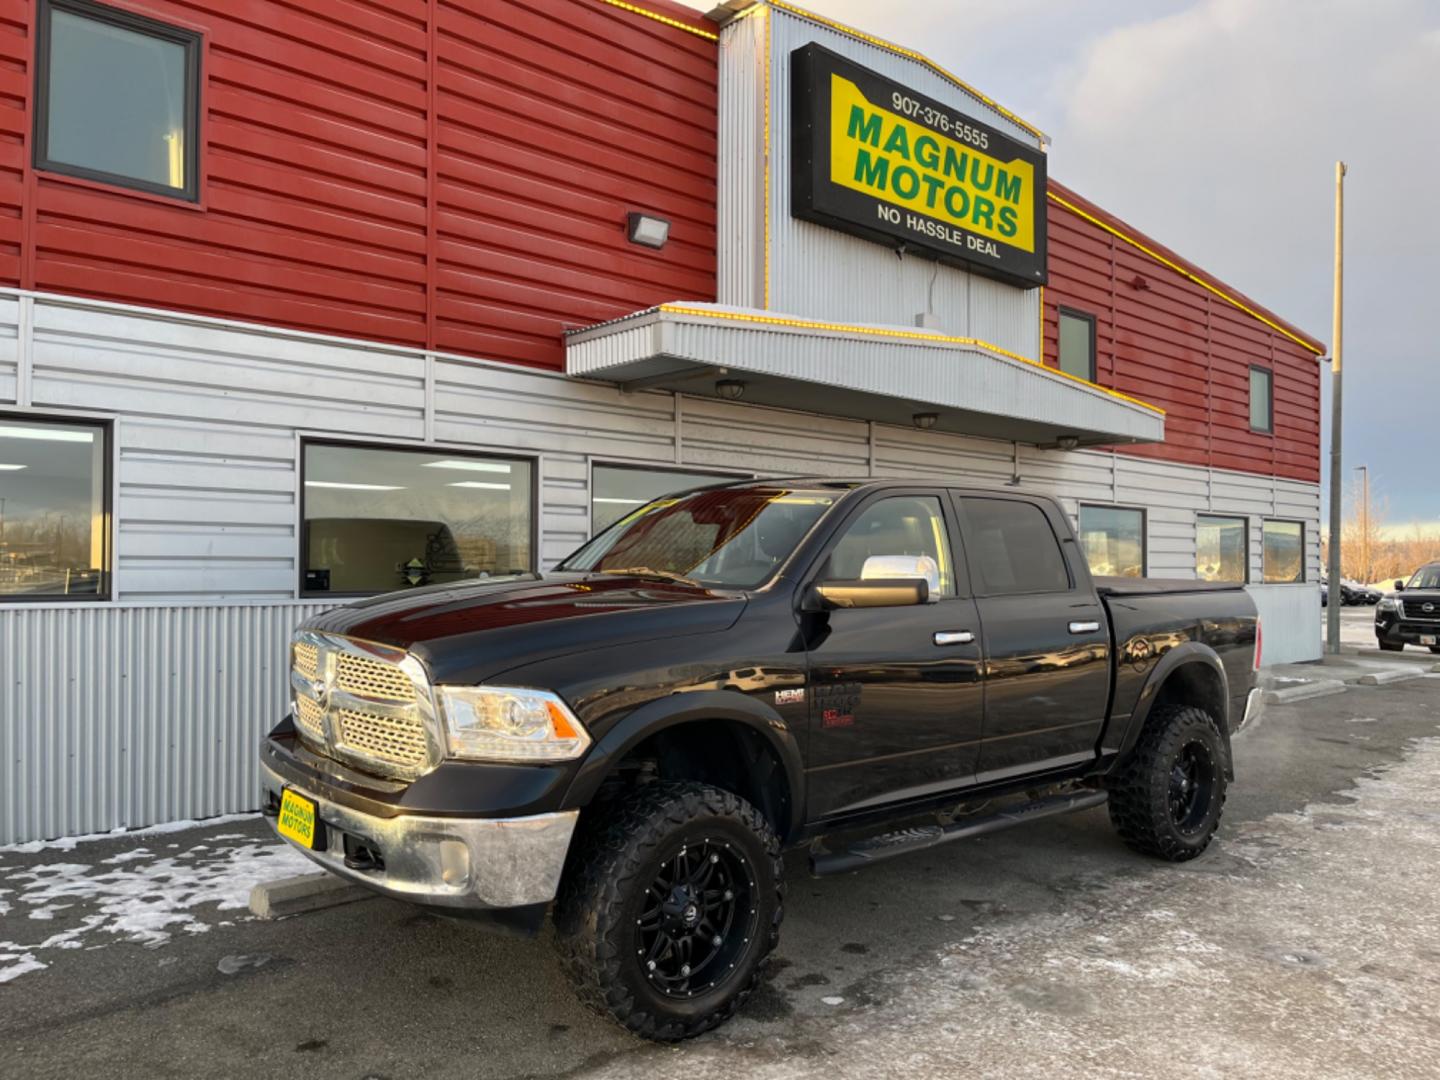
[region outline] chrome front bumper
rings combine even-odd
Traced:
[[[262,764],[262,788],[278,802],[285,787],[316,803],[318,820],[324,823],[325,849],[313,850],[285,841],[330,872],[397,899],[437,906],[470,909],[512,908],[548,902],[554,898],[578,815],[576,810],[515,818],[493,819],[405,816],[382,818],[344,807],[300,786],[286,783],[277,774]],[[365,869],[345,865],[344,836],[378,852],[384,867]]]

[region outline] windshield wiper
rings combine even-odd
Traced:
[[[640,577],[650,577],[682,583],[697,587],[701,587],[700,583],[693,579],[671,571],[652,568],[645,566],[639,566],[630,568],[604,569],[599,572],[611,575],[626,575]]]

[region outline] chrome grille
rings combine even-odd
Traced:
[[[313,680],[319,678],[319,649],[317,645],[302,641],[296,641],[292,647],[294,668],[307,678]]]
[[[414,779],[438,761],[440,745],[428,685],[416,661],[402,650],[303,629],[292,642],[291,686],[296,727],[303,739],[331,757],[383,775]]]
[[[316,702],[309,697],[298,693],[295,697],[295,724],[300,733],[311,743],[323,747],[325,742],[324,709]]]
[[[409,703],[415,701],[415,688],[409,677],[393,664],[343,652],[336,656],[335,687],[350,694],[397,703]]]
[[[341,709],[337,711],[341,743],[347,748],[380,759],[416,767],[426,762],[427,752],[424,724],[417,717],[387,717],[359,710]]]

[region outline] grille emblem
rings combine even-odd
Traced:
[[[1425,603],[1422,607],[1422,611],[1427,613],[1431,613],[1435,611],[1435,605],[1432,603]]]

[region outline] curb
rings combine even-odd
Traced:
[[[373,898],[377,895],[368,889],[323,871],[317,873],[259,882],[253,886],[250,894],[249,909],[259,919],[275,919]]]
[[[1378,686],[1424,678],[1427,673],[1423,671],[1390,670],[1392,671],[1376,672],[1364,674],[1353,680],[1355,684],[1363,686]]]
[[[1278,690],[1266,690],[1262,696],[1262,704],[1284,704],[1301,700],[1320,697],[1344,692],[1348,688],[1344,682],[1334,679],[1326,679]]]

